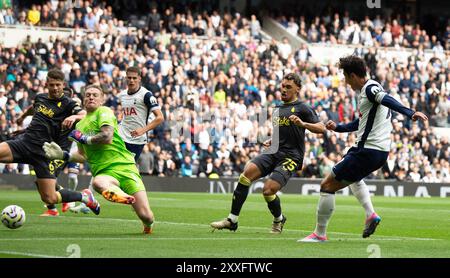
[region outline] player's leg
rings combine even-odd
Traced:
[[[236,231],[238,224],[238,218],[243,205],[248,195],[249,189],[253,181],[259,179],[263,174],[261,169],[268,168],[272,162],[270,155],[263,154],[258,156],[251,161],[246,164],[244,171],[239,177],[237,186],[233,193],[232,203],[230,212],[227,218],[222,220],[213,222],[210,224],[212,228],[217,229],[228,229],[232,231]]]
[[[44,206],[48,209],[43,213],[39,216],[50,217],[55,216],[59,216],[59,213],[55,204],[46,204],[46,206]],[[62,189],[62,187],[58,184],[56,183],[55,187],[55,191],[58,191]],[[36,185],[38,189],[39,187],[36,181]],[[62,203],[65,204],[67,203]]]
[[[381,217],[374,211],[373,205],[371,199],[370,193],[363,179],[361,181],[353,183],[349,186],[351,189],[353,194],[358,200],[362,206],[365,210],[365,225],[363,233],[363,238],[368,237],[375,232],[376,228],[381,221]]]
[[[114,177],[116,175],[114,174],[106,172],[94,177],[92,183],[93,188],[107,200],[113,202],[125,204],[131,204],[135,202],[135,198],[123,192],[119,186],[120,184],[118,179]]]
[[[321,184],[319,201],[317,206],[316,223],[315,229],[313,233],[298,241],[305,242],[323,242],[327,240],[326,232],[329,221],[335,209],[335,192],[347,186],[353,182],[362,179],[356,176],[359,171],[358,159],[354,155],[355,149],[351,148],[341,161],[334,166],[331,173],[330,173],[322,180]]]
[[[10,147],[7,142],[3,142],[1,143],[0,144],[0,162],[5,163],[13,162],[14,159],[12,151]]]
[[[72,207],[69,208],[70,211],[74,213],[80,213],[87,214],[91,211],[90,210],[84,203],[80,203],[79,205]],[[96,191],[93,188],[92,183],[94,178],[92,176],[91,178],[88,187],[88,189],[92,192]]]
[[[100,205],[93,195],[89,190],[85,190],[81,192],[72,191],[64,188],[57,191],[55,190],[56,180],[55,178],[38,178],[37,181],[38,186],[38,190],[41,196],[42,201],[48,204],[55,204],[63,202],[71,202],[80,201],[86,204],[95,214],[99,214],[100,210]]]
[[[133,208],[138,216],[142,222],[144,227],[144,233],[147,234],[151,234],[153,230],[154,219],[154,215],[150,208],[148,200],[146,191],[144,189],[133,194],[136,200],[134,204],[132,204]]]
[[[273,216],[273,221],[271,231],[271,233],[280,234],[286,221],[286,217],[282,213],[281,205],[281,201],[279,197],[276,193],[282,188],[281,184],[277,181],[270,178],[265,183],[263,189],[263,195],[269,209],[269,210]]]
[[[68,169],[68,186],[67,184],[68,189],[75,191],[77,187],[78,183],[79,166],[78,163],[69,162],[67,165]],[[68,203],[63,203],[62,206],[62,212],[65,212],[71,208],[75,207],[75,202],[72,202]]]
[[[280,234],[283,228],[286,221],[286,217],[282,213],[281,202],[280,197],[276,194],[280,189],[286,185],[293,173],[298,167],[299,162],[290,158],[288,158],[283,154],[279,153],[276,155],[280,158],[274,170],[267,181],[265,183],[263,189],[263,196],[267,203],[269,210],[273,216],[273,222],[272,224],[271,233]]]
[[[364,209],[365,211],[366,219],[370,218],[375,213],[371,199],[370,193],[366,184],[363,179],[361,181],[353,183],[349,186],[353,194],[358,200]]]

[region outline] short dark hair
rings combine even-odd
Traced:
[[[130,66],[132,67],[128,67],[126,70],[126,73],[133,72],[138,74],[138,76],[141,76],[141,71],[139,67],[135,66]]]
[[[366,77],[366,65],[363,59],[359,57],[354,55],[350,55],[350,56],[343,57],[339,59],[338,65],[339,69],[343,69],[344,73],[348,75],[352,74],[353,73],[359,77]]]
[[[65,81],[65,76],[63,72],[60,69],[56,68],[55,68],[48,71],[47,78],[48,78],[61,81]]]
[[[302,87],[301,80],[300,76],[298,74],[294,73],[290,73],[286,74],[283,78],[283,79],[290,80],[290,81],[293,80],[296,85],[300,88]]]

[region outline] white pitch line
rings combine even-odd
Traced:
[[[184,241],[188,240],[193,241],[221,241],[225,240],[229,242],[230,238],[210,238],[206,237],[200,238],[189,238],[183,237],[179,238],[175,237],[161,237],[161,238],[149,236],[144,236],[142,237],[115,237],[93,238],[74,237],[54,238],[13,238],[9,239],[5,238],[1,238],[0,241],[50,241],[54,240],[59,241],[67,240],[74,241],[95,241],[112,240],[128,241],[126,240],[134,241],[138,240],[161,241]],[[265,240],[291,241],[298,240],[298,237],[280,238],[266,238],[244,237],[240,237],[234,238],[233,236],[232,240],[252,241]],[[330,240],[330,242],[345,241],[368,241],[361,238],[334,238]],[[369,240],[372,241],[401,241],[404,239],[374,239]],[[0,253],[4,253],[1,250]]]
[[[83,219],[87,220],[108,221],[131,222],[136,222],[140,223],[140,220],[134,219],[107,218],[101,217],[91,217],[83,216],[85,217],[69,216],[57,216],[63,218]],[[376,235],[376,237],[404,240],[408,240],[427,241],[441,240],[442,239],[431,238],[409,237],[396,236]],[[200,227],[207,228],[211,228],[209,224],[189,223],[161,221],[157,221],[154,223],[159,224],[175,225],[184,226]],[[269,228],[259,227],[239,226],[239,228],[243,229],[256,230],[260,230],[267,231]],[[362,235],[354,233],[338,232],[327,232],[330,234],[342,235],[355,236],[360,236]],[[312,231],[308,230],[288,229],[283,229],[283,231],[288,232],[293,232],[308,233]],[[34,215],[38,216],[38,214],[30,214]]]
[[[42,254],[39,254],[23,252],[5,251],[0,250],[0,254],[16,255],[25,256],[33,257],[46,258],[66,258],[68,257],[56,256]]]

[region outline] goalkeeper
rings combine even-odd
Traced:
[[[87,114],[84,119],[77,123],[76,128],[69,134],[69,139],[77,142],[78,147],[78,151],[70,153],[62,151],[59,145],[54,142],[46,142],[43,147],[47,157],[50,159],[64,159],[65,161],[82,163],[86,161],[88,162],[92,171],[93,178],[92,183],[93,188],[107,200],[114,202],[132,205],[136,213],[143,223],[145,234],[151,234],[154,217],[149,205],[145,188],[140,175],[136,167],[133,156],[126,148],[124,142],[118,134],[117,124],[117,120],[112,110],[106,107],[102,106],[104,99],[104,94],[102,88],[97,85],[88,85],[85,90],[84,104]]]

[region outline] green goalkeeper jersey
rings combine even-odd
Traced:
[[[113,112],[109,107],[101,106],[93,112],[89,113],[80,121],[76,125],[76,129],[88,136],[93,136],[101,132],[101,127],[106,125],[114,127],[114,132],[113,139],[111,144],[78,144],[78,148],[83,150],[90,166],[93,176],[95,176],[102,171],[112,167],[116,169],[120,169],[122,168],[129,169],[129,165],[135,168],[135,162],[133,154],[129,151],[128,151],[122,138],[119,136],[117,120]]]

